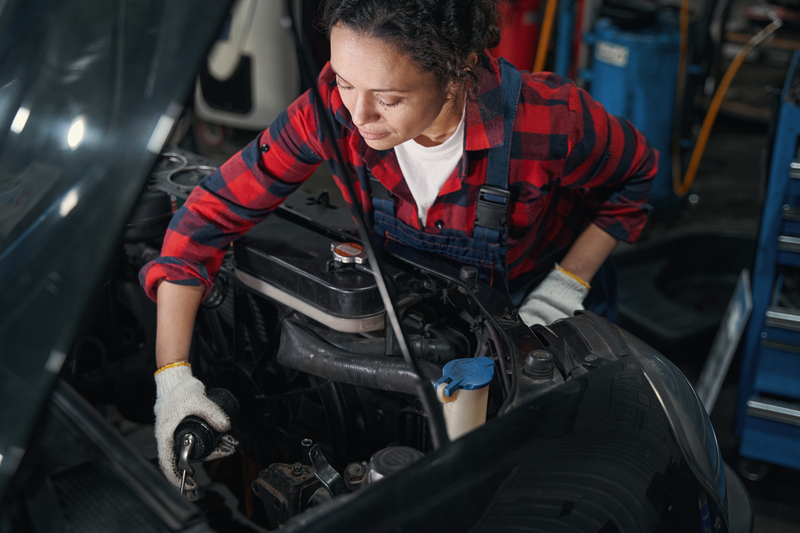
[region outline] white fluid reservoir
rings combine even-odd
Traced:
[[[494,362],[486,357],[456,359],[446,364],[443,369],[443,376],[435,384],[438,399],[443,405],[443,410],[448,436],[451,440],[455,440],[485,423],[488,400],[489,385],[494,375]]]
[[[280,25],[285,13],[285,3],[274,0],[238,0],[218,39],[215,43],[197,80],[195,90],[195,112],[198,118],[207,122],[251,130],[264,130],[299,94],[300,83],[296,57],[290,33]]]

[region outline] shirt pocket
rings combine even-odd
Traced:
[[[509,244],[524,237],[541,224],[542,219],[551,199],[549,194],[542,195],[525,201],[512,201],[510,207],[509,218],[510,222],[509,227]]]

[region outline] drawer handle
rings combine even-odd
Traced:
[[[747,403],[747,414],[754,417],[800,426],[800,405],[762,398],[754,396],[749,399]]]
[[[800,252],[800,238],[783,235],[778,237],[778,249],[781,251],[796,252]]]

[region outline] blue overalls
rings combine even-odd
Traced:
[[[472,237],[430,234],[407,225],[395,216],[394,202],[383,185],[373,177],[370,181],[373,207],[374,229],[377,235],[415,249],[444,256],[462,265],[477,266],[481,280],[494,286],[498,286],[497,280],[503,279],[503,288],[515,305],[519,306],[528,292],[542,281],[549,271],[532,277],[511,291],[508,283],[506,261],[507,248],[506,235],[510,197],[508,186],[511,140],[521,85],[520,72],[504,59],[500,59],[502,75],[502,89],[504,124],[504,143],[489,149],[486,181],[480,190],[476,209],[474,233]],[[592,281],[592,288],[584,302],[584,308],[615,321],[617,314],[617,300],[616,275],[611,261],[607,260]]]

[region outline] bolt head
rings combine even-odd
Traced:
[[[346,473],[350,478],[356,478],[362,476],[364,473],[364,466],[360,463],[351,463],[347,466]]]
[[[554,361],[553,356],[550,352],[543,350],[533,350],[527,355],[523,371],[528,376],[535,379],[549,379],[553,377],[554,373]]]

